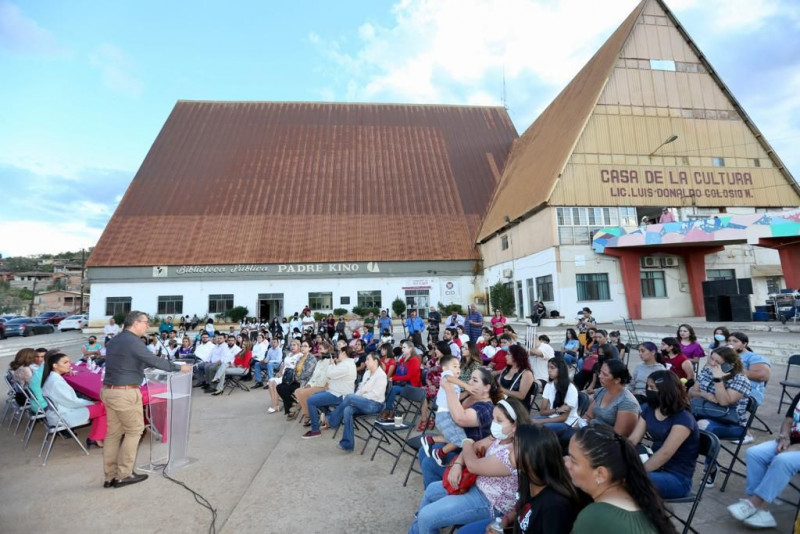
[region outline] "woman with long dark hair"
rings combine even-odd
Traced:
[[[714,329],[712,343],[708,347],[709,350],[713,350],[725,344],[728,340],[730,336],[730,331],[724,326],[720,326]]]
[[[536,417],[532,422],[543,426],[553,431],[560,437],[566,432],[571,429],[578,419],[578,402],[579,396],[577,388],[570,382],[567,364],[563,358],[555,357],[548,362],[549,381],[544,389],[540,412],[540,416]]]
[[[628,386],[629,390],[634,394],[641,403],[646,402],[647,379],[649,375],[657,371],[666,370],[657,347],[653,342],[642,342],[638,348],[639,356],[642,361],[634,369],[631,382]]]
[[[682,352],[682,348],[680,343],[677,339],[670,337],[662,338],[661,348],[663,361],[666,368],[677,374],[678,378],[689,380],[695,378],[695,372],[692,363]]]
[[[565,335],[565,339],[562,345],[562,355],[565,361],[570,365],[576,364],[578,357],[578,353],[580,349],[580,342],[574,328],[567,328]]]
[[[501,371],[498,377],[503,392],[506,396],[515,398],[523,403],[526,407],[530,407],[530,399],[532,392],[532,386],[534,382],[534,376],[531,370],[527,352],[524,347],[515,344],[509,347],[509,355],[507,367]]]
[[[691,413],[686,389],[674,373],[664,370],[652,372],[647,379],[646,397],[647,401],[642,410],[642,414],[630,439],[634,445],[638,444],[647,432],[653,440],[652,448],[653,454],[644,464],[645,469],[662,497],[666,499],[673,499],[687,496],[691,489],[692,479],[699,452],[700,439],[698,425]]]
[[[701,344],[698,343],[696,334],[692,326],[688,324],[681,324],[678,328],[676,336],[680,343],[681,347],[681,352],[693,363],[697,363],[702,358],[706,356]]]
[[[611,532],[672,534],[676,532],[667,514],[662,500],[647,474],[636,450],[626,438],[614,432],[610,427],[602,425],[592,425],[580,429],[570,440],[569,453],[565,460],[567,469],[575,486],[587,493],[595,501],[580,512],[573,526],[573,534],[596,534],[600,525],[603,532]]]

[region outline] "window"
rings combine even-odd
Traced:
[[[343,296],[341,297],[340,298],[340,305],[349,305],[350,303],[350,297],[348,296]]]
[[[547,275],[545,276],[536,278],[536,291],[538,295],[538,299],[544,302],[554,302],[553,289],[553,280],[552,275]]]
[[[358,306],[362,307],[371,308],[381,308],[382,304],[381,299],[381,290],[373,290],[371,291],[358,291]]]
[[[767,289],[768,294],[778,293],[782,288],[782,277],[778,276],[765,277]]]
[[[608,273],[593,273],[591,274],[576,274],[576,280],[578,301],[593,301],[610,300],[610,293],[608,277]]]
[[[332,292],[308,292],[308,299],[310,310],[332,310],[333,306]]]
[[[556,212],[558,228],[559,244],[564,245],[584,245],[591,244],[592,235],[598,230],[606,227],[627,226],[637,226],[636,209],[631,207],[621,207],[563,208],[559,207]]]
[[[516,281],[517,307],[517,317],[524,318],[524,302],[523,295],[522,280]]]
[[[735,279],[735,269],[708,269],[706,272],[706,276],[707,280],[718,280]]]
[[[209,300],[208,313],[224,313],[234,307],[234,298],[232,294],[213,294],[209,296]]]
[[[641,271],[641,290],[643,298],[663,298],[667,296],[664,271]]]
[[[503,235],[502,237],[501,235],[501,250],[507,250],[509,247],[509,242],[508,237],[507,235]]]
[[[167,314],[168,315],[183,314],[183,295],[174,295],[172,296],[159,296],[158,298],[157,313],[161,315]]]
[[[660,60],[650,59],[650,66],[651,70],[671,71],[674,72],[676,71],[676,66],[675,61],[671,60]]]
[[[712,163],[714,167],[725,167],[725,159],[722,157],[712,157]]]
[[[760,160],[759,158],[754,158],[753,161],[754,166],[757,167],[761,167]]]
[[[112,316],[120,314],[126,314],[131,311],[132,297],[106,297],[106,316]]]

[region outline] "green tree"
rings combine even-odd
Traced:
[[[404,301],[398,297],[397,297],[392,303],[392,309],[395,315],[395,316],[399,317],[406,312],[406,305]]]
[[[492,309],[500,309],[504,315],[512,315],[515,311],[515,303],[513,291],[510,287],[500,282],[499,282],[490,288],[491,300]]]

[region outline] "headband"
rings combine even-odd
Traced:
[[[511,418],[512,422],[516,422],[517,420],[517,416],[514,409],[513,408],[506,400],[500,400],[497,405],[502,405],[506,410]]]

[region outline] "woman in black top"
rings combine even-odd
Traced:
[[[575,519],[583,506],[577,491],[573,485],[562,458],[563,451],[554,433],[537,425],[518,425],[515,437],[516,464],[519,475],[518,499],[514,532],[528,534],[542,533],[555,534],[571,532]],[[503,524],[508,524],[507,518]]]
[[[533,392],[534,375],[531,370],[527,352],[521,345],[512,345],[509,349],[509,354],[507,360],[507,366],[501,373],[498,378],[502,391],[506,396],[515,398],[524,404],[526,408],[530,408],[530,399]]]

